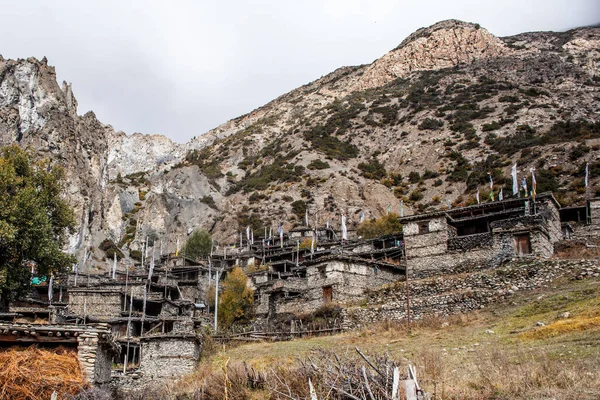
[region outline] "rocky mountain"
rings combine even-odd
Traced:
[[[44,60],[0,60],[0,146],[16,142],[65,166],[68,176],[68,194],[80,219],[79,233],[72,238],[70,250],[80,252],[90,248],[99,265],[103,255],[98,246],[108,238],[126,253],[139,249],[146,236],[160,238],[165,249],[174,250],[177,239],[182,240],[197,227],[209,229],[219,241],[231,241],[234,233],[251,224],[258,231],[283,221],[286,228],[302,224],[306,208],[312,221],[338,223],[341,210],[347,213],[350,223],[356,225],[361,211],[368,217],[380,216],[390,206],[396,212],[402,199],[406,214],[472,203],[478,186],[486,200],[490,173],[496,195],[502,187],[505,197],[511,193],[510,166],[517,161],[521,177],[535,166],[539,192],[550,189],[565,206],[583,201],[586,191],[583,182],[585,163],[590,161],[591,185],[587,193],[594,196],[600,172],[600,28],[581,28],[565,32],[535,32],[500,38],[476,24],[448,20],[414,32],[397,47],[369,65],[342,68],[290,92],[245,115],[228,122],[181,146],[160,135],[127,135],[99,122],[93,114],[77,115],[77,103],[69,84],[57,85],[54,69]]]

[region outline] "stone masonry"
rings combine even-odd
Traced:
[[[532,259],[528,260],[514,260],[501,267],[495,269],[465,273],[449,276],[410,280],[411,318],[420,319],[426,316],[444,316],[476,310],[494,302],[503,301],[518,291],[530,290],[548,285],[555,279],[564,276],[578,279],[587,277],[600,276],[600,265],[598,260],[557,260]],[[365,304],[344,309],[345,320],[344,325],[346,329],[356,328],[375,322],[385,320],[403,320],[406,316],[406,282],[399,282],[368,294]]]

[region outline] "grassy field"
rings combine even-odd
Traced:
[[[600,278],[576,281],[562,280],[553,283],[552,287],[514,296],[508,304],[497,304],[479,312],[442,319],[433,318],[414,323],[410,333],[405,323],[381,323],[362,330],[337,335],[273,343],[256,343],[220,348],[209,358],[202,362],[196,374],[187,377],[176,385],[182,392],[223,374],[227,363],[231,374],[232,366],[245,364],[258,371],[293,375],[299,360],[315,354],[316,349],[330,349],[341,355],[356,356],[355,346],[370,355],[387,354],[402,365],[415,364],[420,382],[436,399],[596,399],[600,398]],[[238,398],[281,398],[260,390],[246,390],[242,381],[236,391],[245,391]]]

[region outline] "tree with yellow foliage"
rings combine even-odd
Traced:
[[[247,286],[248,278],[240,267],[236,266],[233,270],[229,272],[223,282],[223,292],[219,294],[219,304],[218,313],[220,325],[228,328],[235,322],[245,322],[251,319],[253,314],[254,296],[253,290]]]
[[[358,228],[357,233],[365,239],[371,239],[376,237],[399,233],[402,231],[402,224],[398,221],[399,217],[396,213],[391,213],[376,219],[368,220],[364,221]]]

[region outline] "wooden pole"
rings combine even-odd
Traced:
[[[124,360],[124,368],[123,373],[125,374],[126,373],[128,357],[129,356],[130,338],[131,320],[132,314],[133,292],[133,288],[131,289],[130,300],[130,304],[128,321],[127,328],[127,347],[126,354]]]
[[[126,277],[125,288],[124,293],[125,291],[124,311],[128,310],[127,309],[127,303],[126,298],[128,286],[129,267],[130,266],[126,266]]]
[[[406,290],[406,294],[407,320],[408,332],[410,336],[412,334],[411,327],[411,320],[410,299],[410,291],[409,280],[408,267],[406,261],[406,249],[404,253],[405,263],[405,276]]]
[[[217,329],[218,317],[218,294],[219,276],[219,272],[217,269],[215,277],[215,288],[216,286],[215,293],[215,307],[214,316],[214,327],[215,333],[217,332],[218,328]]]
[[[143,303],[143,308],[142,312],[141,323],[140,336],[143,336],[146,311],[147,291],[147,285],[144,286]]]

